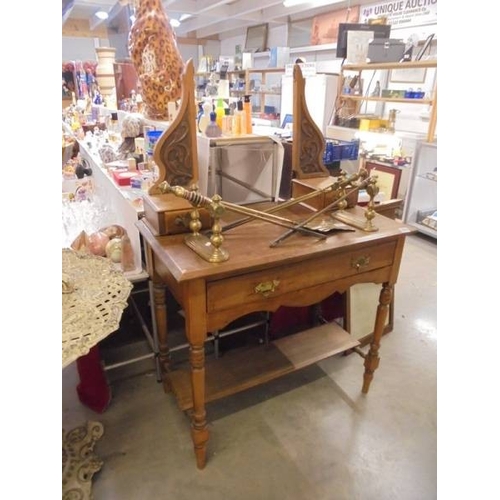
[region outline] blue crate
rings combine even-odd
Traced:
[[[357,160],[359,153],[359,140],[350,141],[332,140],[330,139],[326,141],[324,154],[323,155],[323,163],[326,165],[336,161],[349,160]]]
[[[357,160],[359,155],[359,141],[355,140],[355,141],[348,142],[343,144],[342,145],[341,159],[344,160]]]

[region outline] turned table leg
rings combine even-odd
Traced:
[[[167,340],[167,320],[166,297],[166,287],[163,283],[157,282],[153,282],[153,296],[154,310],[158,339],[159,361],[165,392],[169,392],[168,378],[166,375],[168,371],[169,359],[169,352]]]
[[[393,285],[384,282],[379,298],[379,304],[377,308],[374,331],[369,351],[365,358],[364,364],[365,368],[362,392],[366,394],[369,390],[370,384],[373,378],[374,371],[378,368],[380,358],[378,354],[381,339],[392,299],[393,291]]]
[[[204,344],[196,344],[190,343],[190,350],[191,378],[193,393],[193,411],[191,415],[191,433],[196,457],[197,467],[203,469],[206,463],[206,448],[209,437],[206,418],[205,401],[205,357]]]

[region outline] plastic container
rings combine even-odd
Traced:
[[[163,133],[163,131],[159,130],[150,130],[148,131],[147,132],[147,148],[146,153],[149,155],[153,155],[155,145],[158,140]]]
[[[217,117],[216,113],[213,111],[210,115],[210,122],[205,131],[205,136],[213,138],[222,136],[222,131],[216,121]]]
[[[357,160],[359,153],[359,141],[355,140],[349,142],[337,140],[328,140],[326,142],[323,157],[323,164],[328,165],[336,161],[349,160]]]
[[[250,99],[252,97],[249,95],[245,95],[244,98],[243,106],[245,125],[245,133],[248,134],[252,134],[253,129],[252,124],[252,107]]]

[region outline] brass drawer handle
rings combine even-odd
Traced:
[[[361,257],[351,259],[351,267],[355,268],[358,272],[361,268],[367,267],[369,265],[370,261],[370,257],[368,256],[359,256]]]
[[[273,281],[262,282],[257,285],[254,289],[255,292],[261,294],[265,297],[269,296],[268,295],[276,290],[280,282],[279,280],[271,280]]]
[[[177,226],[181,226],[185,228],[189,228],[189,217],[185,215],[183,216],[177,216],[174,220],[174,224]]]

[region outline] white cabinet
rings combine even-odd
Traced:
[[[305,78],[305,97],[308,110],[312,118],[323,134],[326,134],[327,127],[331,120],[337,95],[338,83],[338,75],[317,74]],[[283,75],[282,80],[281,113],[280,118],[282,124],[287,114],[293,115],[293,76]]]
[[[404,211],[403,218],[404,222],[415,227],[421,232],[427,235],[437,238],[437,142],[432,143],[419,141],[415,153],[413,160],[413,170]]]

